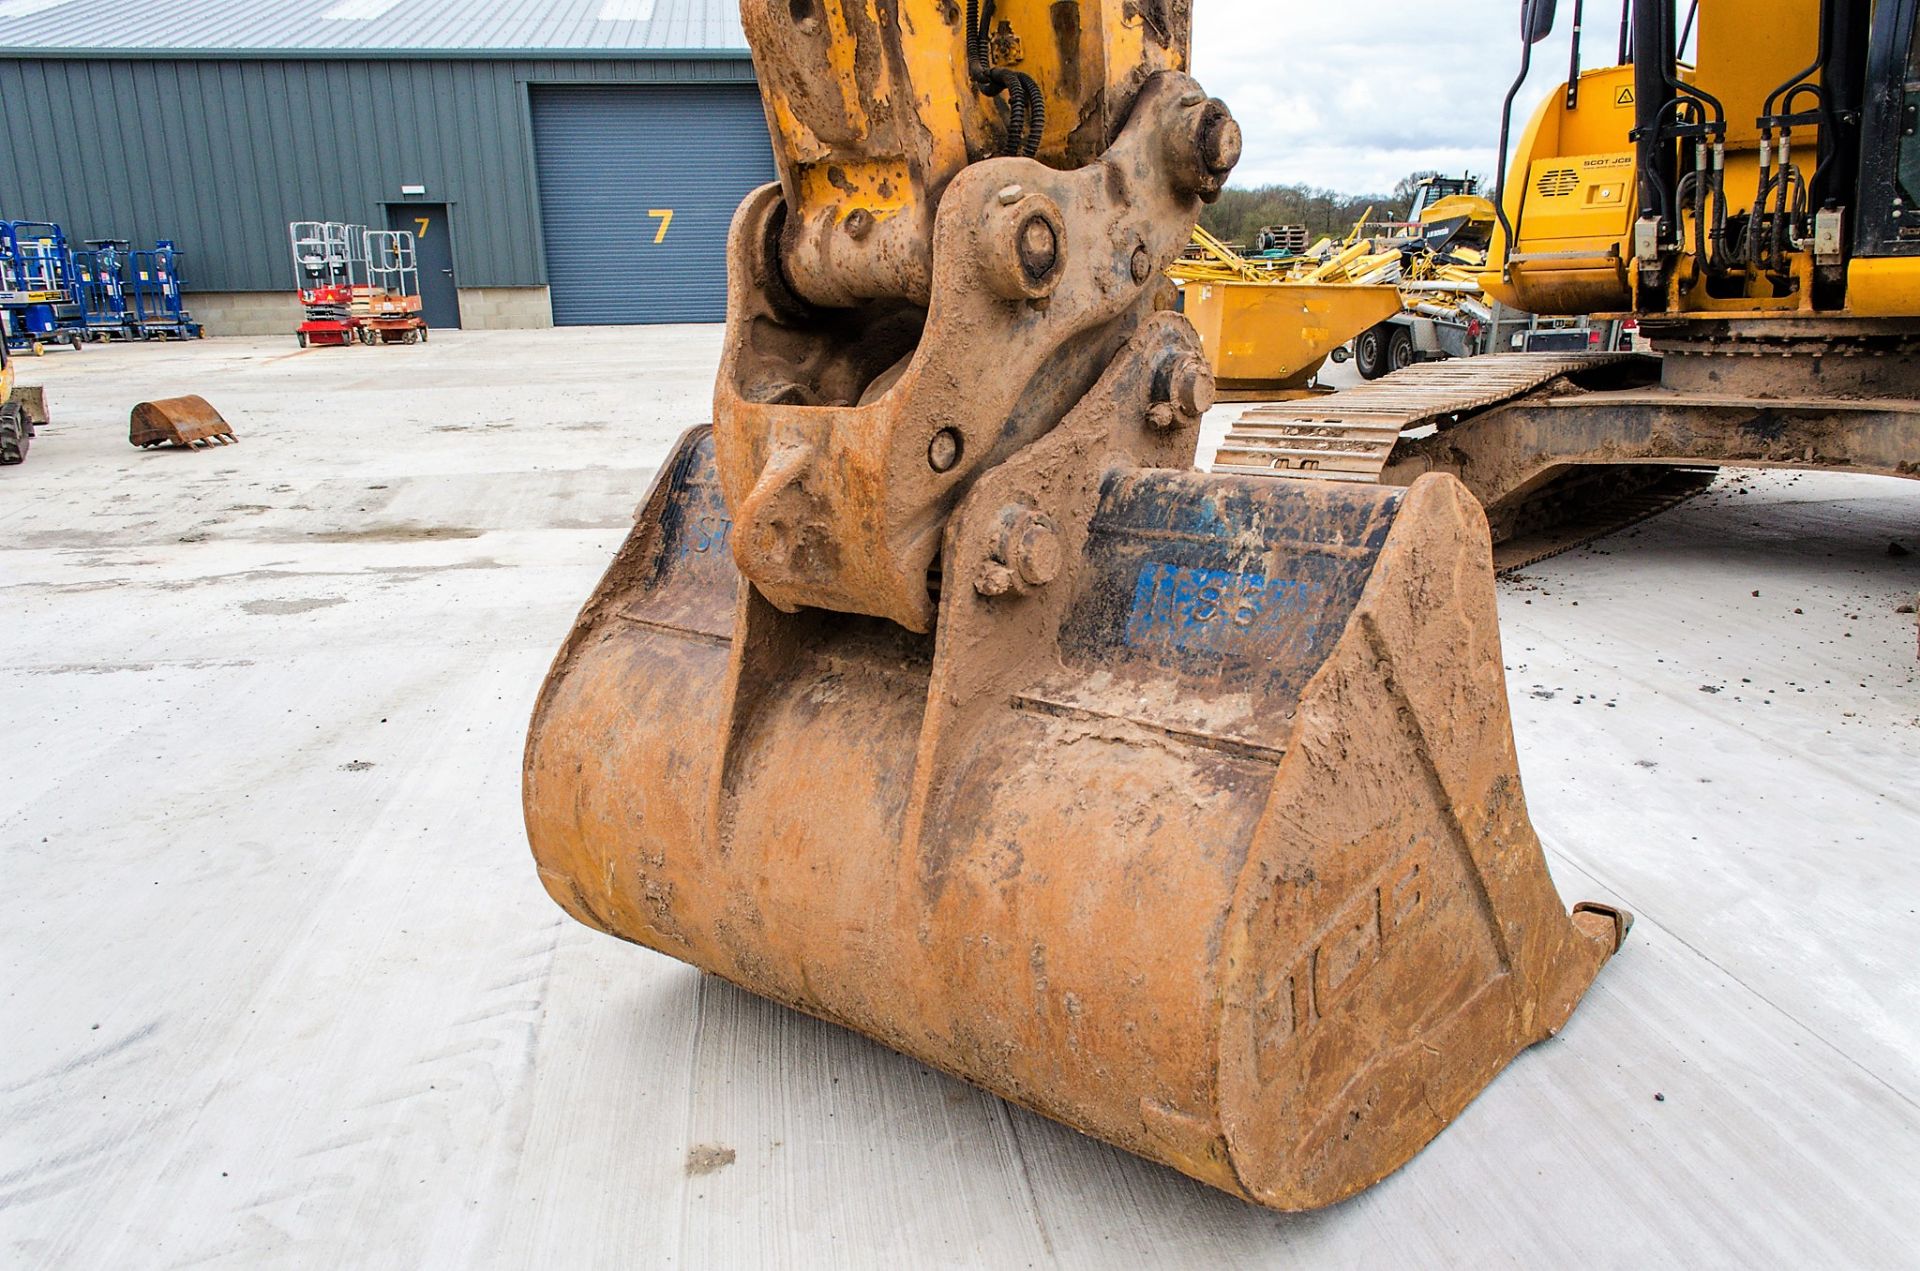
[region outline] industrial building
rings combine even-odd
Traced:
[[[766,126],[734,0],[555,0],[535,6],[489,0],[160,0],[6,0],[0,17],[0,217],[59,221],[71,240],[171,238],[182,250],[192,312],[212,335],[291,331],[298,318],[286,226],[296,219],[336,220],[417,232],[426,317],[434,327],[517,327],[719,320],[724,315],[726,227],[742,195],[774,175]]]

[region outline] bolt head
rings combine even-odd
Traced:
[[[1012,570],[1006,565],[998,561],[989,560],[982,563],[974,580],[975,590],[981,595],[990,597],[1004,595],[1013,588],[1014,578]]]
[[[842,224],[844,231],[852,238],[857,241],[864,239],[873,228],[874,219],[871,213],[863,208],[856,208],[848,214]]]
[[[1000,191],[981,226],[978,259],[988,289],[1004,300],[1030,301],[1050,294],[1059,283],[1066,241],[1065,220],[1057,204],[1042,192],[1023,192],[1019,185],[1009,185]]]
[[[1239,124],[1222,108],[1222,114],[1212,120],[1210,127],[1205,128],[1202,135],[1201,159],[1211,173],[1224,175],[1236,165],[1242,155],[1243,137]]]
[[[1018,252],[1022,265],[1031,277],[1037,280],[1044,277],[1053,270],[1058,258],[1058,242],[1054,228],[1045,217],[1036,215],[1026,219],[1019,232]]]
[[[1135,246],[1130,262],[1130,271],[1133,281],[1137,284],[1144,284],[1150,275],[1152,266],[1151,258],[1144,245]]]
[[[937,432],[930,441],[928,449],[928,460],[930,468],[937,473],[949,472],[957,463],[963,449],[960,435],[955,429],[946,428]]]
[[[1189,354],[1180,358],[1173,368],[1169,386],[1171,404],[1180,415],[1194,420],[1202,416],[1214,405],[1216,398],[1216,385],[1213,373],[1201,357]]]
[[[1042,586],[1052,581],[1058,574],[1063,559],[1063,551],[1058,532],[1051,519],[1037,513],[1026,516],[1017,528],[1013,548],[1013,566],[1029,586]]]

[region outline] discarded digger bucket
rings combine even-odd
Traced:
[[[132,409],[130,421],[130,443],[137,447],[146,448],[163,445],[185,448],[238,442],[230,426],[205,399],[197,395],[139,403]]]
[[[18,404],[21,414],[30,426],[37,429],[48,426],[50,422],[43,386],[27,386],[15,384],[10,398]]]
[[[1056,1120],[1266,1206],[1301,1210],[1340,1200],[1396,1170],[1436,1134],[1522,1049],[1560,1029],[1631,919],[1602,905],[1563,907],[1526,814],[1508,718],[1485,518],[1452,477],[1423,478],[1404,490],[1184,472],[1178,445],[1107,446],[1111,421],[1147,415],[1146,371],[1130,384],[1105,381],[1059,427],[977,480],[946,525],[934,632],[812,607],[783,613],[738,575],[710,430],[689,431],[660,475],[630,536],[560,652],[537,704],[526,753],[525,817],[543,885],[575,919],[872,1038]]]

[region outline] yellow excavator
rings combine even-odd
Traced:
[[[23,462],[38,427],[48,423],[43,389],[19,385],[5,339],[0,337],[0,466],[16,465]]]
[[[1406,485],[1427,472],[1458,475],[1486,506],[1496,539],[1555,551],[1696,489],[1718,465],[1812,468],[1917,477],[1920,465],[1920,0],[1696,0],[1682,17],[1677,0],[1636,0],[1621,11],[1618,65],[1581,71],[1577,33],[1572,70],[1513,139],[1512,108],[1537,46],[1553,32],[1554,0],[1528,0],[1522,7],[1522,69],[1507,97],[1501,132],[1500,226],[1482,288],[1499,301],[1536,313],[1635,319],[1653,354],[1533,355],[1416,368],[1302,411],[1288,406],[1252,410],[1232,428],[1214,469]],[[1698,30],[1692,65],[1678,55]]]
[[[1047,1116],[1263,1205],[1298,1210],[1336,1202],[1398,1169],[1523,1050],[1560,1028],[1625,935],[1630,915],[1601,903],[1563,906],[1526,813],[1507,710],[1486,520],[1459,480],[1439,474],[1397,489],[1194,471],[1199,422],[1215,391],[1199,341],[1161,281],[1240,155],[1231,113],[1189,77],[1187,0],[742,0],[780,179],[745,198],[730,228],[728,317],[710,424],[681,438],[539,693],[525,754],[524,811],[540,880],[575,919],[872,1038]]]

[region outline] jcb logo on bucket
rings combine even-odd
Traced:
[[[1388,866],[1319,935],[1290,971],[1276,977],[1257,1008],[1256,1026],[1263,1062],[1326,1016],[1380,958],[1386,946],[1421,916],[1430,881],[1431,844],[1423,838]]]

